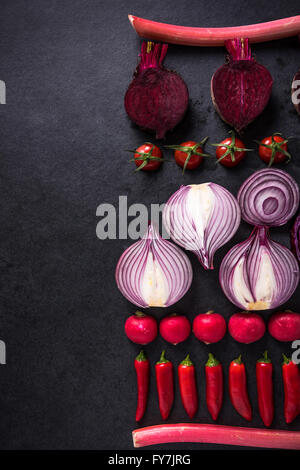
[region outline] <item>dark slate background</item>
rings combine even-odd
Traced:
[[[135,174],[124,149],[137,146],[152,137],[130,124],[123,107],[123,98],[136,64],[141,41],[135,34],[126,18],[128,13],[166,22],[195,26],[230,26],[270,20],[298,14],[297,1],[264,1],[221,1],[95,0],[0,0],[0,77],[7,85],[7,104],[0,106],[0,338],[7,343],[7,366],[0,366],[0,448],[5,449],[132,449],[131,431],[135,428],[136,387],[133,360],[140,347],[129,342],[123,332],[124,320],[135,308],[119,294],[114,281],[114,271],[118,258],[131,242],[126,240],[100,241],[96,236],[96,207],[104,201],[117,206],[119,195],[127,195],[129,204],[139,202],[147,205],[164,202],[182,184],[211,181],[223,184],[235,194],[244,179],[264,165],[254,151],[238,168],[229,170],[208,161],[198,170],[182,176],[180,169],[170,162],[154,174]],[[199,343],[194,337],[178,347],[166,345],[160,337],[146,349],[152,364],[157,360],[163,347],[167,347],[167,355],[177,365],[189,351],[196,365],[200,402],[195,422],[211,423],[205,404],[204,363],[210,350],[224,363],[226,391],[219,424],[246,425],[245,421],[232,409],[227,392],[227,373],[229,362],[241,352],[247,367],[250,397],[255,412],[251,426],[263,426],[258,414],[255,378],[255,361],[265,348],[269,349],[274,363],[276,413],[273,428],[300,429],[300,417],[288,427],[284,422],[281,371],[281,352],[291,353],[290,345],[277,343],[267,333],[262,340],[252,345],[239,345],[227,335],[223,341],[210,347]],[[210,77],[224,61],[224,48],[199,48],[170,46],[165,65],[177,70],[186,81],[190,94],[190,106],[185,119],[166,140],[167,144],[209,136],[213,143],[224,138],[229,129],[214,112],[209,93]],[[298,137],[300,122],[290,101],[291,81],[300,64],[299,40],[295,37],[252,47],[258,60],[268,67],[274,79],[272,98],[265,112],[247,130],[244,137],[247,146],[255,147],[254,140],[276,131]],[[187,314],[191,321],[197,313],[213,308],[227,318],[237,310],[223,295],[218,284],[218,268],[223,256],[232,245],[248,236],[250,228],[243,222],[235,238],[216,255],[214,272],[204,272],[194,256],[190,256],[194,270],[193,284],[188,294],[173,308],[153,311],[157,318],[174,311]],[[152,369],[149,405],[142,425],[161,423]],[[293,160],[286,169],[299,181],[299,139],[290,143]],[[188,421],[181,405],[176,382],[176,400],[169,422]],[[273,239],[289,245],[289,226],[272,230]],[[170,449],[213,449],[219,446],[186,444],[161,446]],[[299,311],[299,293],[291,298],[286,307]]]

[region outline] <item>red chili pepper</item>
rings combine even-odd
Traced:
[[[296,418],[300,411],[300,374],[298,366],[290,359],[283,354],[283,361],[282,368],[284,391],[284,414],[286,423],[290,423]]]
[[[256,362],[256,374],[257,386],[258,400],[259,412],[263,422],[265,426],[270,426],[273,420],[274,416],[273,386],[273,381],[272,377],[273,371],[273,366],[268,354],[265,350],[263,357]]]
[[[163,350],[160,359],[155,366],[156,379],[158,395],[159,403],[159,407],[162,419],[165,420],[167,419],[170,413],[173,404],[174,398],[173,368],[173,366],[171,362],[165,358],[165,350]]]
[[[247,420],[251,422],[252,416],[252,411],[248,396],[247,390],[246,371],[240,355],[237,359],[233,360],[230,364],[229,371],[229,389],[230,399],[233,406],[239,414]]]
[[[223,373],[222,366],[218,360],[212,355],[214,354],[209,353],[208,361],[205,366],[206,384],[206,401],[208,410],[213,420],[216,420],[219,414],[222,405],[223,397]]]
[[[184,408],[191,420],[196,413],[198,408],[198,397],[197,392],[195,372],[195,368],[188,354],[178,367],[178,373],[179,383],[181,398]]]
[[[149,384],[150,366],[149,361],[146,356],[142,349],[134,361],[134,364],[137,376],[138,399],[137,403],[136,416],[136,421],[140,421],[144,415],[146,408],[148,396]]]

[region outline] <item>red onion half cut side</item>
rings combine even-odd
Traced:
[[[270,227],[284,225],[296,212],[299,205],[299,189],[295,180],[286,172],[278,169],[266,168],[253,173],[243,184],[238,193],[237,199],[241,209],[242,218],[251,225],[266,226]]]

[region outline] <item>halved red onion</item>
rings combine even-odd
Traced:
[[[174,304],[181,299],[188,290],[191,284],[193,275],[191,264],[186,254],[179,248],[175,245],[161,237],[154,226],[150,224],[147,231],[141,240],[137,241],[124,252],[120,258],[117,265],[115,276],[118,287],[123,295],[131,302],[137,306],[144,308],[149,307],[167,307]]]
[[[223,187],[217,184],[210,182],[196,185],[181,186],[169,199],[165,206],[163,213],[163,223],[172,240],[187,250],[192,251],[197,257],[205,269],[213,269],[213,258],[216,251],[219,248],[232,238],[239,226],[240,222],[240,209],[236,200],[232,194]]]
[[[299,280],[299,269],[297,261],[291,251],[284,246],[270,239],[267,227],[255,227],[249,238],[245,241],[234,246],[227,254],[222,261],[219,274],[220,282],[222,288],[225,294],[230,301],[237,306],[245,310],[264,310],[274,308],[279,306],[286,302],[291,296],[297,287]]]
[[[266,168],[258,171],[254,173],[244,182],[239,191],[237,198],[241,208],[242,218],[247,222],[253,225],[280,226],[286,223],[295,213],[299,204],[299,189],[295,180],[287,173],[281,170],[270,168]]]

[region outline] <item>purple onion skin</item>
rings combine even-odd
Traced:
[[[300,214],[297,216],[291,231],[291,249],[299,263],[300,263]]]
[[[173,129],[183,118],[188,106],[189,96],[187,86],[181,77],[174,71],[170,71],[163,67],[163,63],[168,47],[166,44],[156,44],[143,42],[140,56],[141,60],[135,72],[134,77],[127,90],[124,101],[125,109],[130,119],[143,129],[155,131],[158,139],[164,138],[166,132]]]
[[[243,40],[239,39],[225,41],[226,47],[229,53],[228,62],[217,70],[213,76],[211,82],[211,96],[216,110],[222,119],[233,127],[237,132],[241,132],[246,126],[262,113],[268,102],[271,94],[273,80],[270,73],[265,67],[254,60],[251,55],[251,51],[248,39]]]

